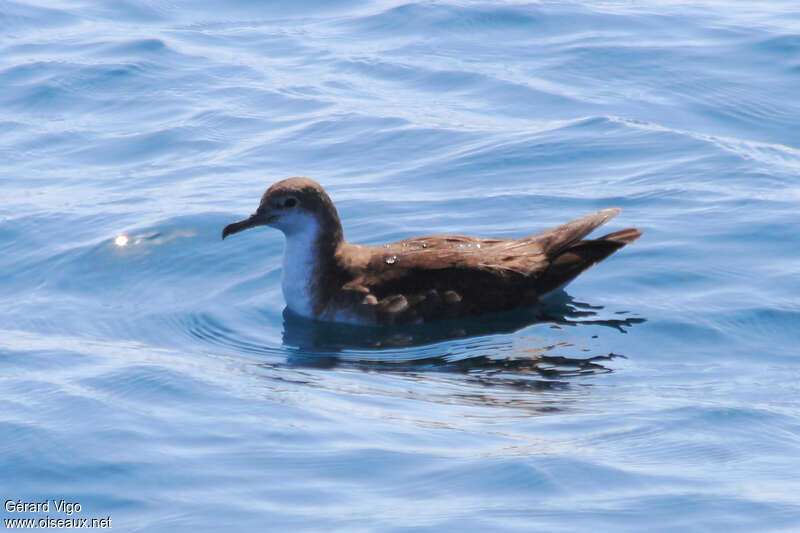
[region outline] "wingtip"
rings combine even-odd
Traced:
[[[631,244],[644,234],[635,228],[628,228],[604,236],[601,239],[616,242],[622,244]]]

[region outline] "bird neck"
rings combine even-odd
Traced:
[[[308,318],[314,318],[321,313],[321,309],[325,304],[325,282],[335,268],[335,253],[343,241],[341,225],[337,221],[335,225],[310,224],[305,227],[285,233],[286,241],[283,262],[282,291],[288,307],[295,313]]]

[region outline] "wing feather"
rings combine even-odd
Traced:
[[[534,302],[544,285],[551,287],[575,277],[569,274],[588,268],[590,261],[574,259],[569,268],[556,269],[565,276],[556,276],[551,266],[562,253],[575,247],[579,251],[599,249],[591,256],[591,265],[625,243],[621,242],[629,236],[631,241],[639,237],[618,232],[620,243],[612,246],[602,242],[592,246],[593,241],[581,241],[584,237],[619,213],[620,208],[602,210],[540,233],[517,239],[479,238],[456,235],[432,235],[399,241],[379,247],[370,247],[369,261],[359,268],[359,274],[344,286],[343,290],[353,302],[358,302],[362,313],[374,317],[378,323],[393,323],[423,321],[432,317],[445,318],[512,308]],[[548,283],[536,283],[539,278]]]

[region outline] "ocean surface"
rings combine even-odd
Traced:
[[[0,0],[0,490],[3,518],[35,520],[106,519],[115,531],[568,532],[599,531],[800,531],[800,8],[796,1],[416,2],[201,0],[60,0],[21,2]],[[316,324],[285,314],[280,287],[283,236],[263,227],[221,241],[222,227],[253,212],[262,193],[274,181],[299,174],[323,183],[338,207],[348,241],[374,244],[430,233],[521,237],[609,206],[624,209],[604,230],[638,227],[645,236],[587,272],[539,309],[421,327],[377,330]]]

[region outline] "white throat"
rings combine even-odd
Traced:
[[[311,292],[314,268],[317,260],[316,256],[317,240],[319,229],[316,223],[312,223],[285,233],[286,242],[284,251],[282,281],[282,291],[287,305],[292,312],[305,317],[313,318],[313,296]]]

